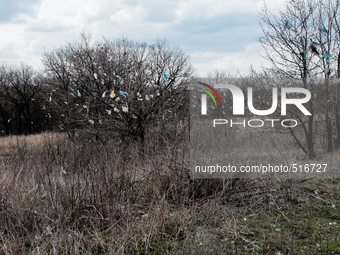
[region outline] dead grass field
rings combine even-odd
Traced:
[[[297,173],[284,173],[279,175],[269,174],[265,176],[268,178],[284,178],[339,177],[340,155],[340,150],[325,154],[320,143],[315,143],[315,150],[318,156],[314,159],[309,159],[307,155],[299,148],[287,129],[283,129],[279,132],[274,128],[270,127],[258,128],[243,127],[243,126],[230,127],[230,125],[217,125],[213,128],[212,120],[203,121],[191,121],[191,156],[196,166],[227,165],[231,165],[239,167],[242,166],[258,166],[262,165],[281,166],[290,166],[294,164],[297,166],[307,166],[319,164],[327,164],[326,171],[319,169],[320,173],[316,173],[315,169],[306,173],[304,171],[300,174],[300,167]],[[234,173],[228,174],[200,174],[194,177],[201,178],[220,178],[223,176],[232,177]],[[248,174],[237,174],[241,178],[263,178],[262,173],[256,174],[246,173]],[[241,119],[234,119],[235,122],[242,123]],[[296,131],[296,134],[303,136],[303,134]]]
[[[168,139],[162,140],[149,137],[144,148],[137,144],[122,144],[115,142],[104,145],[80,136],[73,141],[61,134],[45,134],[23,137],[0,137],[1,156],[0,161],[0,254],[277,254],[340,254],[340,183],[338,178],[297,179],[260,179],[190,180],[188,130],[174,127]],[[338,162],[339,152],[322,157]],[[293,153],[281,151],[281,157],[296,157]]]
[[[39,147],[43,147],[48,141],[55,142],[65,139],[67,136],[66,134],[58,133],[50,133],[46,132],[46,133],[37,134],[33,135],[29,135],[25,136],[26,135],[18,136],[12,136],[0,137],[0,156],[9,156],[16,150],[23,147],[27,147],[31,149],[33,149]]]

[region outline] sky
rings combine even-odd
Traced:
[[[263,35],[259,21],[259,14],[264,4],[263,0],[146,0],[142,1],[134,0],[0,0],[0,62],[17,65],[23,62],[38,69],[42,69],[41,59],[44,52],[79,40],[81,32],[91,33],[93,40],[99,41],[104,38],[110,40],[125,38],[137,42],[153,43],[158,39],[167,39],[170,45],[180,47],[184,53],[190,56],[190,61],[198,77],[206,77],[208,73],[217,70],[232,74],[248,72],[251,65],[258,70],[267,62],[259,55],[264,52],[257,39]],[[266,5],[270,8],[282,8],[287,0],[267,0]]]

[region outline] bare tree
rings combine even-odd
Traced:
[[[132,137],[139,140],[143,143],[145,139],[146,130],[157,127],[159,132],[163,131],[164,124],[184,113],[181,109],[187,104],[186,87],[189,83],[188,78],[192,71],[186,55],[177,47],[170,47],[166,41],[158,40],[154,45],[148,45],[144,43],[136,43],[123,38],[115,41],[92,42],[91,37],[83,33],[80,41],[45,53],[43,59],[47,74],[46,83],[50,88],[51,92],[48,96],[54,109],[54,114],[61,116],[61,128],[70,131],[78,129],[85,130],[103,141],[117,137],[124,139]]]
[[[312,115],[307,117],[307,121],[299,112],[293,109],[288,109],[290,116],[297,118],[302,128],[303,137],[296,134],[295,129],[290,129],[290,132],[302,150],[311,158],[315,158],[315,113],[319,112],[319,119],[324,119],[326,128],[327,140],[327,150],[331,152],[333,147],[332,118],[334,112],[331,104],[333,91],[329,84],[329,80],[332,69],[332,57],[331,53],[335,45],[338,45],[338,37],[335,32],[337,21],[339,5],[339,1],[335,0],[319,1],[288,1],[285,10],[271,11],[265,6],[261,14],[261,24],[264,36],[259,39],[266,53],[264,57],[271,63],[271,67],[267,71],[274,74],[279,79],[288,79],[296,86],[301,86],[311,91],[313,96],[307,105],[307,109]],[[325,79],[323,85],[320,83],[322,76]]]
[[[23,64],[19,67],[9,67],[4,64],[0,68],[0,122],[4,129],[5,134],[18,134],[39,132],[45,129],[44,120],[44,115],[42,107],[43,101],[43,97],[41,91],[41,87],[40,74],[32,69],[32,67]]]

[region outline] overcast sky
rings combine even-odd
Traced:
[[[187,54],[191,56],[190,61],[199,76],[204,77],[209,71],[222,70],[231,73],[241,72],[246,73],[251,65],[258,69],[264,61],[258,54],[263,51],[257,40],[262,34],[258,16],[263,6],[263,0],[186,0],[182,1],[174,0],[146,0],[142,1],[134,0],[0,0],[0,61],[12,64],[27,63],[37,68],[41,67],[41,57],[45,50],[49,50],[79,39],[81,31],[90,32],[95,40],[100,40],[104,37],[112,40],[123,37],[138,42],[154,43],[157,38],[166,38],[171,45],[178,46]],[[285,0],[269,0],[266,5],[271,8],[283,6]]]

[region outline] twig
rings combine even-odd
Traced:
[[[310,193],[308,194],[311,196],[312,196],[317,199],[325,201],[325,200]]]
[[[257,248],[260,249],[260,247],[256,245],[252,242],[248,240],[241,236],[240,236],[242,240],[244,240],[246,242],[251,244]]]

